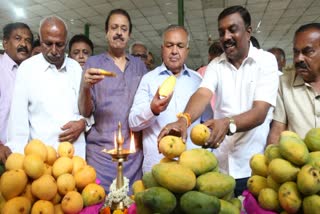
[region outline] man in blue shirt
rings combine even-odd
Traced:
[[[164,32],[162,37],[163,41],[161,48],[163,61],[162,65],[159,66],[145,75],[143,77],[137,90],[129,116],[129,126],[134,131],[143,131],[143,145],[144,159],[142,169],[144,173],[150,171],[153,165],[157,164],[163,157],[163,155],[159,154],[157,146],[157,137],[161,129],[168,123],[175,121],[178,113],[183,111],[189,99],[198,87],[201,81],[200,75],[196,72],[190,69],[184,64],[189,52],[189,35],[187,31],[184,27],[175,25],[170,25]],[[160,97],[158,89],[165,79],[172,75],[176,75],[176,85],[173,93],[166,97]],[[187,148],[191,148],[193,145],[191,141],[187,141]],[[200,121],[198,118],[193,125],[199,123]],[[190,132],[192,126],[189,129]]]

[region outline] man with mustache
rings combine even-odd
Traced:
[[[108,50],[104,53],[89,57],[84,67],[84,74],[81,85],[79,101],[80,112],[86,117],[93,115],[95,121],[87,135],[87,143],[86,147],[87,161],[90,165],[94,166],[97,172],[97,176],[100,180],[107,193],[112,182],[116,177],[117,172],[115,164],[110,156],[101,152],[104,149],[110,150],[114,148],[114,135],[118,128],[118,123],[121,122],[122,126],[122,134],[124,139],[123,148],[129,149],[130,139],[130,130],[128,122],[128,117],[135,93],[142,76],[147,72],[146,67],[141,59],[126,53],[126,48],[131,34],[132,28],[131,18],[125,10],[121,9],[113,9],[109,14],[106,20],[105,25],[106,38],[108,45]],[[141,167],[143,156],[141,149],[137,145],[135,154],[129,155],[128,159],[124,164],[123,168],[124,176],[130,179],[130,187],[135,180],[141,179],[142,174]],[[99,68],[116,73],[116,77],[106,77],[101,74]],[[136,144],[141,143],[136,141]]]
[[[166,125],[162,130],[158,138],[159,140],[172,131],[179,132],[184,140],[187,136],[187,129],[188,125],[199,117],[211,99],[214,93],[216,94],[216,100],[214,109],[214,118],[203,123],[211,129],[211,135],[204,147],[215,148],[214,152],[219,161],[219,167],[221,172],[233,176],[236,180],[235,196],[240,195],[247,185],[247,181],[251,174],[251,170],[249,165],[249,161],[253,154],[259,153],[263,153],[266,144],[266,140],[269,130],[269,121],[265,121],[267,114],[271,114],[270,107],[275,106],[278,84],[277,63],[274,56],[270,53],[254,47],[250,41],[251,31],[252,33],[250,13],[242,6],[233,6],[223,10],[218,17],[218,25],[219,37],[224,53],[210,62],[202,82],[199,88],[191,97],[182,115],[177,122]]]
[[[7,24],[3,29],[3,39],[4,55],[0,55],[0,162],[4,163],[6,159],[11,152],[9,147],[5,146],[7,139],[7,127],[11,103],[13,91],[17,70],[22,61],[28,59],[31,55],[32,45],[33,39],[33,35],[28,25],[27,24],[19,22]]]
[[[271,130],[268,137],[268,144],[278,144],[281,131],[288,130],[296,132],[301,138],[304,138],[306,134],[311,128],[320,127],[319,112],[318,106],[320,105],[319,95],[320,91],[320,23],[312,23],[303,25],[296,30],[293,43],[293,47],[295,72],[287,72],[281,76],[280,81],[277,99],[277,104],[274,112]]]
[[[13,151],[23,153],[24,146],[32,139],[38,139],[51,146],[57,149],[60,142],[67,141],[73,143],[75,150],[75,154],[85,159],[85,140],[84,135],[85,121],[79,112],[77,103],[82,73],[81,65],[74,60],[66,57],[65,52],[67,45],[67,26],[61,18],[54,16],[50,16],[43,19],[40,23],[39,31],[41,47],[41,53],[36,55],[25,61],[19,66],[9,120],[8,133],[8,145]]]
[[[162,37],[163,41],[161,47],[163,63],[155,69],[143,76],[136,94],[129,116],[129,124],[133,131],[143,131],[143,143],[144,159],[142,168],[144,173],[151,171],[153,165],[157,164],[164,157],[158,152],[157,141],[157,137],[162,127],[168,123],[176,120],[176,116],[179,112],[183,111],[190,97],[196,90],[200,84],[201,78],[198,73],[190,69],[184,64],[187,58],[189,51],[189,35],[187,31],[184,27],[176,25],[171,25],[165,29]],[[171,75],[176,76],[176,85],[173,94],[164,98],[160,97],[158,89],[161,84]],[[187,148],[190,149],[196,146],[188,139]],[[200,118],[193,123],[193,125],[200,123]],[[209,111],[210,115],[212,118],[212,111]],[[192,125],[189,130],[191,130]]]

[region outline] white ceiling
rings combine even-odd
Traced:
[[[178,24],[178,0],[0,0],[0,37],[2,37],[2,27],[9,22],[20,21],[27,23],[31,28],[34,33],[38,32],[39,23],[42,18],[48,15],[57,15],[64,19],[68,24],[70,33],[69,37],[75,34],[84,33],[84,27],[86,23],[90,23],[90,39],[94,42],[95,48],[95,53],[103,52],[106,48],[104,28],[105,19],[111,9],[120,8],[127,10],[131,17],[134,26],[130,43],[137,40],[145,43],[150,50],[156,56],[156,60],[159,65],[160,59],[161,32],[168,24]],[[292,41],[294,32],[300,25],[311,22],[320,22],[320,0],[184,0],[185,25],[191,34],[190,51],[187,63],[189,67],[196,68],[203,64],[207,63],[208,40],[213,40],[218,38],[217,24],[217,18],[220,12],[226,7],[239,4],[245,6],[249,11],[252,17],[252,26],[254,30],[253,34],[259,41],[262,48],[267,49],[273,46],[277,46],[284,49],[289,60],[292,61]],[[18,7],[23,9],[25,13],[24,17],[18,18],[14,13],[13,9]],[[257,26],[261,20],[260,27]]]

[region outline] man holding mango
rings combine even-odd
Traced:
[[[160,161],[163,155],[159,154],[157,146],[157,137],[162,127],[167,123],[175,121],[179,112],[183,111],[191,95],[195,92],[201,81],[200,75],[196,72],[190,69],[184,64],[189,52],[189,35],[187,31],[183,26],[171,25],[164,30],[163,37],[163,42],[161,46],[163,64],[143,76],[135,96],[134,101],[129,116],[129,124],[132,130],[137,131],[143,130],[143,144],[144,160],[142,169],[144,173],[151,171],[152,166]],[[186,145],[189,148],[194,145],[189,140]],[[200,122],[200,118],[193,123],[195,124]]]

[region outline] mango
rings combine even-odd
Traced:
[[[252,156],[249,163],[252,171],[253,176],[254,175],[259,175],[265,177],[267,177],[268,173],[268,168],[264,154],[256,154]]]
[[[217,172],[209,172],[202,175],[201,175],[197,178],[196,189],[201,192],[205,193],[209,195],[216,196],[216,197],[221,198],[233,191],[235,187],[235,179],[231,176]]]
[[[149,188],[153,187],[160,186],[155,179],[152,174],[152,172],[147,172],[143,174],[142,180],[143,184],[146,189]]]
[[[235,206],[231,203],[227,201],[220,199],[219,198],[220,202],[220,209],[219,214],[240,214],[240,210]]]
[[[218,198],[214,196],[212,196],[196,191],[190,191],[182,195],[180,199],[180,204],[183,211],[187,214],[209,214],[218,213],[220,209],[220,202]]]
[[[181,154],[179,160],[179,164],[180,164],[191,169],[197,176],[213,170],[213,169],[217,167],[218,163],[217,159],[213,153],[205,149],[200,148],[196,148],[196,149],[187,150]]]
[[[303,199],[303,213],[306,214],[318,214],[320,210],[320,196],[318,195],[310,195],[312,196],[308,196]]]
[[[152,212],[153,213],[164,213],[164,214],[168,213],[168,214],[172,212],[176,206],[177,202],[175,197],[171,192],[166,189],[162,187],[153,187],[148,189],[143,192],[142,200],[144,205],[149,208]]]
[[[316,168],[311,166],[312,165],[304,165],[299,172],[297,176],[297,185],[298,189],[302,194],[306,196],[315,194],[320,191],[320,173],[319,169]]]
[[[136,180],[132,185],[132,190],[134,195],[139,192],[141,192],[145,190],[145,187],[142,180]]]
[[[164,81],[159,88],[159,92],[158,90],[160,96],[165,97],[169,96],[174,90],[176,82],[176,77],[173,75],[170,76],[166,79]]]
[[[281,153],[280,155],[280,151],[279,144],[271,144],[267,146],[265,150],[264,155],[266,160],[266,164],[269,164],[273,159],[278,158],[282,158]]]
[[[28,178],[25,172],[21,169],[18,169],[14,170],[10,170],[3,173],[0,180],[0,189],[3,197],[7,200],[8,200],[17,196],[21,194],[24,190],[27,185],[28,179]]]
[[[118,76],[116,74],[116,73],[110,71],[102,70],[104,69],[99,69],[100,73],[101,74],[105,76],[114,77]]]
[[[106,194],[104,189],[102,186],[95,183],[90,183],[83,189],[81,194],[83,199],[84,207],[89,206],[103,202],[105,199]]]
[[[3,209],[1,213],[6,214],[16,213],[19,214],[29,214],[31,210],[31,203],[29,199],[25,197],[19,196],[20,197],[15,197],[7,201],[4,205]]]
[[[159,146],[159,152],[163,154],[166,157],[170,159],[173,159],[180,156],[182,152],[183,152],[186,150],[186,146],[181,137],[180,137],[168,135],[161,139],[158,146]]]
[[[258,196],[258,201],[260,206],[265,209],[277,212],[280,210],[280,205],[278,197],[278,191],[277,193],[274,189],[268,188],[262,188]]]
[[[145,191],[136,193],[134,198],[137,208],[137,213],[142,214],[153,214],[152,210],[145,205],[143,201],[143,198],[144,192]]]
[[[183,193],[191,190],[195,187],[196,181],[196,177],[192,170],[179,164],[164,163],[160,163],[155,165],[154,165],[152,169],[152,174],[155,179],[159,184],[167,189],[172,192],[177,193]]]
[[[302,201],[301,196],[298,190],[297,185],[295,182],[289,181],[290,182],[286,182],[281,185],[278,192],[279,201],[281,206],[286,212],[291,213],[297,213],[299,210],[302,204]]]
[[[278,190],[280,186],[280,184],[275,181],[270,174],[269,176],[268,174],[267,179],[267,185],[268,187],[274,189],[272,190],[278,191]]]
[[[288,161],[283,159],[275,158],[277,159],[273,159],[269,164],[268,169],[269,175],[271,175],[273,179],[274,180],[278,183],[280,184],[289,181],[295,181],[298,173],[300,169],[292,164]]]
[[[207,142],[209,138],[211,133],[209,128],[205,125],[201,124],[197,124],[191,129],[190,136],[191,140],[195,145],[202,146]]]
[[[285,159],[298,166],[304,165],[308,160],[309,156],[309,152],[307,147],[305,143],[303,142],[301,138],[294,136],[289,136],[282,133],[281,132],[279,144],[280,152],[281,156],[285,158]]]
[[[227,201],[229,202],[239,209],[241,212],[242,206],[242,201],[238,198],[232,198],[229,200]]]
[[[247,187],[250,192],[255,196],[257,197],[262,189],[267,188],[267,179],[264,177],[258,175],[254,175],[250,177],[247,182]]]
[[[309,155],[309,161],[308,159],[307,164],[311,165],[316,168],[320,169],[320,151],[316,151],[314,152],[310,152]]]
[[[313,128],[309,130],[306,135],[304,141],[308,148],[310,152],[316,151],[320,151],[320,128]]]

